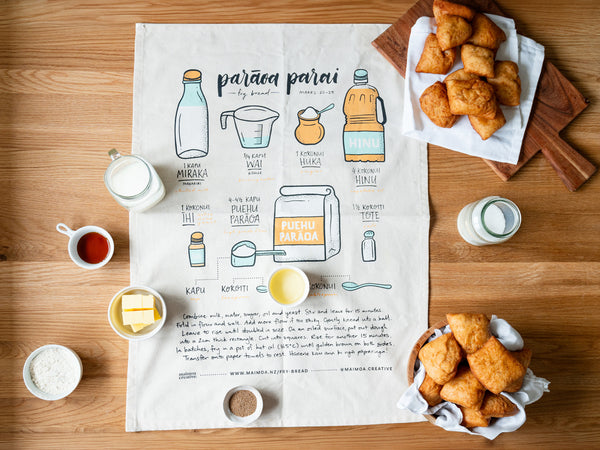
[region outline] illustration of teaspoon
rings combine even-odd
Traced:
[[[368,283],[359,284],[352,282],[346,282],[342,283],[343,290],[344,289],[348,291],[352,291],[363,288],[364,287],[374,287],[386,289],[391,289],[391,284]]]
[[[317,112],[317,114],[320,114],[329,110],[333,108],[334,107],[334,103],[331,103],[331,104]]]

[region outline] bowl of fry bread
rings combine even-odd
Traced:
[[[416,343],[409,359],[408,370],[408,381],[412,384],[414,380],[415,364],[418,359],[424,367],[426,374],[419,391],[430,407],[437,405],[445,401],[453,403],[461,410],[463,418],[462,425],[470,429],[474,427],[488,427],[493,420],[518,414],[517,406],[500,393],[512,393],[520,390],[532,355],[531,350],[524,348],[519,351],[509,351],[490,331],[490,321],[485,314],[446,314],[447,321],[437,323],[427,330]],[[437,330],[442,330],[449,324],[450,332],[429,340]],[[431,423],[435,422],[436,416],[424,415]]]
[[[508,107],[520,105],[521,87],[518,64],[512,61],[496,61],[496,54],[500,46],[507,38],[503,30],[485,15],[470,7],[443,0],[433,0],[433,13],[437,27],[436,33],[431,33],[427,38],[419,61],[415,69],[415,72],[447,75],[443,81],[437,81],[423,91],[420,97],[420,108],[434,124],[443,128],[451,128],[461,115],[467,116],[472,127],[482,140],[486,140],[507,123],[500,104]],[[448,74],[458,57],[464,67]]]

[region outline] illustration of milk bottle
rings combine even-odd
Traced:
[[[345,98],[343,109],[346,119],[343,134],[343,141],[345,161],[357,161],[380,162],[385,160],[384,127],[386,116],[383,102],[376,88],[368,84],[368,72],[363,69],[359,69],[354,72],[354,84],[348,91]],[[381,121],[378,120],[378,103],[381,109]]]
[[[202,75],[199,70],[187,70],[184,74],[183,78],[184,90],[182,97],[177,107],[175,122],[175,135],[176,153],[179,158],[186,159],[205,157],[208,153],[208,110],[207,103],[201,88]]]

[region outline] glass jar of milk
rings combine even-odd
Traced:
[[[469,204],[460,211],[457,221],[458,230],[462,238],[467,242],[476,246],[480,246],[501,243],[511,238],[519,228],[521,223],[521,214],[519,208],[510,200],[497,196],[491,196]]]
[[[107,188],[115,200],[121,205],[130,211],[141,212],[146,210],[154,206],[162,200],[165,194],[165,188],[159,176],[151,164],[138,155],[120,155],[117,150],[113,149],[108,152],[112,161],[105,172],[104,181]]]

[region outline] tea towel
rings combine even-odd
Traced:
[[[126,427],[127,431],[234,427],[224,413],[224,397],[233,386],[252,385],[263,394],[264,412],[250,427],[351,425],[419,421],[421,416],[395,408],[395,400],[407,386],[405,366],[413,343],[427,325],[428,297],[428,237],[429,223],[426,144],[401,136],[403,79],[370,44],[388,25],[179,25],[137,24],[134,95],[133,152],[144,156],[157,170],[168,191],[163,201],[147,212],[130,214],[131,284],[154,287],[165,299],[168,311],[165,326],[151,339],[130,343],[128,374]],[[310,297],[299,307],[283,307],[270,298],[267,285],[270,272],[292,264],[305,271],[310,281]]]

